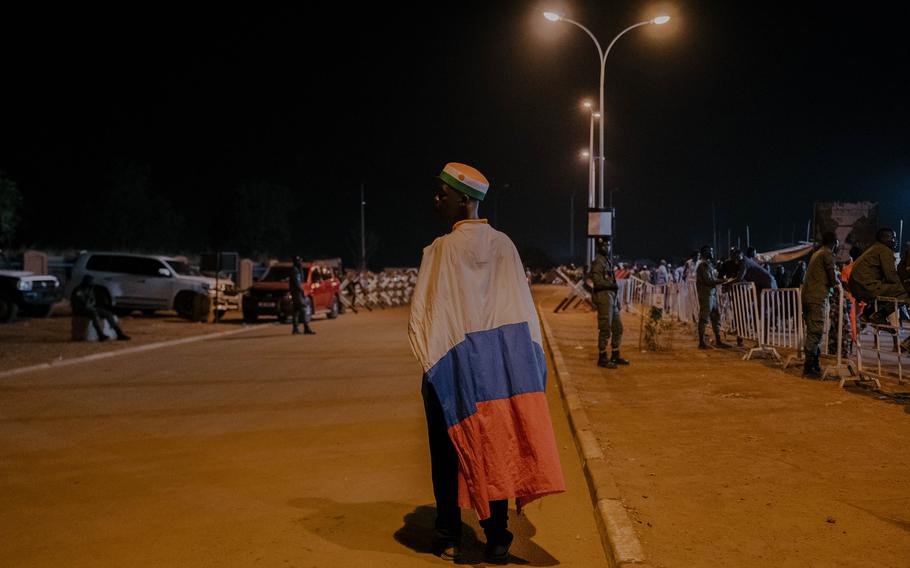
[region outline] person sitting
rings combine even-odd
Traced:
[[[100,343],[109,339],[105,333],[100,319],[105,319],[115,332],[117,340],[130,340],[131,338],[124,333],[120,327],[114,314],[104,307],[98,307],[96,299],[94,281],[92,275],[85,275],[82,281],[73,291],[71,297],[71,303],[74,316],[80,316],[89,318],[97,334]]]
[[[876,298],[886,297],[895,299],[900,304],[910,304],[910,297],[896,270],[894,252],[896,242],[895,233],[891,228],[880,228],[876,234],[876,242],[867,249],[855,262],[851,271],[848,283],[849,292],[859,301],[864,302],[869,306],[860,318],[871,324],[883,324],[893,309],[893,302],[881,302],[876,311]]]

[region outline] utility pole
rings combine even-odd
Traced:
[[[716,213],[715,204],[712,200],[711,208],[712,214],[712,245],[715,251],[717,251],[717,240],[716,217]]]
[[[365,223],[365,206],[364,185],[362,182],[360,188],[361,222],[361,272],[366,270]]]
[[[570,262],[574,262],[574,197],[576,192],[574,188],[571,193],[570,200],[570,206],[569,208],[570,218],[569,251]]]

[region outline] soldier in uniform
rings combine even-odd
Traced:
[[[289,289],[293,304],[292,334],[300,334],[299,325],[301,319],[303,320],[304,328],[304,334],[315,334],[309,324],[311,317],[310,310],[307,309],[306,300],[303,294],[302,284],[304,279],[304,269],[301,257],[295,256],[293,260],[293,265],[289,282]]]
[[[597,310],[599,335],[598,345],[599,351],[598,366],[612,369],[620,365],[628,365],[630,362],[620,357],[620,348],[623,330],[620,314],[618,291],[618,286],[615,276],[613,263],[608,257],[610,237],[597,237],[596,244],[596,255],[592,264],[590,276],[593,290],[592,301]],[[606,350],[608,341],[612,343],[612,356],[608,359]]]
[[[857,300],[866,302],[870,307],[870,312],[875,302],[876,297],[892,297],[897,298],[898,302],[904,304],[910,303],[910,299],[896,271],[894,252],[896,242],[895,233],[891,228],[881,228],[876,235],[876,242],[871,246],[855,261],[848,284],[850,291]],[[868,322],[873,323],[883,323],[894,305],[879,305],[879,312],[869,315]]]
[[[699,253],[701,258],[696,269],[696,287],[699,303],[698,334],[698,349],[708,349],[705,339],[706,325],[710,319],[715,338],[715,346],[722,348],[729,348],[730,346],[721,340],[719,323],[720,317],[717,300],[716,286],[729,283],[730,280],[719,279],[717,272],[713,264],[714,258],[714,249],[709,245],[704,245]]]
[[[822,245],[812,256],[809,262],[805,279],[801,287],[802,308],[806,325],[804,376],[815,377],[821,377],[821,369],[819,363],[819,346],[823,332],[825,313],[828,307],[828,300],[831,289],[837,286],[834,255],[839,243],[833,231],[823,234]]]

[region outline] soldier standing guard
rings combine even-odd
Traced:
[[[698,331],[699,349],[708,349],[705,339],[706,326],[709,318],[715,338],[715,346],[721,348],[727,348],[731,346],[721,341],[719,324],[720,316],[718,305],[716,287],[731,281],[718,279],[717,271],[713,265],[714,257],[714,249],[709,244],[701,248],[700,255],[701,259],[696,267],[696,287],[699,304]]]
[[[823,332],[825,316],[828,305],[828,300],[831,289],[837,285],[834,256],[839,244],[834,232],[826,232],[822,238],[822,245],[812,256],[809,262],[805,280],[801,287],[802,306],[806,327],[804,376],[815,377],[821,377],[821,369],[819,363],[819,346]]]
[[[596,238],[596,255],[592,263],[590,275],[593,290],[592,301],[597,310],[599,335],[598,342],[599,356],[597,366],[614,369],[619,365],[626,365],[630,363],[619,355],[623,331],[620,313],[618,290],[613,263],[608,257],[610,236]],[[611,342],[612,353],[609,359],[606,352],[607,342]]]
[[[293,264],[289,281],[289,289],[293,305],[292,327],[292,334],[300,334],[299,325],[300,320],[303,319],[304,329],[304,334],[316,334],[310,327],[311,312],[307,307],[306,299],[304,298],[302,286],[304,279],[304,269],[301,257],[295,256],[293,260]]]

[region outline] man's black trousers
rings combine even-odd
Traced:
[[[437,515],[435,526],[437,538],[450,541],[456,544],[461,540],[461,518],[458,503],[458,458],[453,444],[448,434],[447,427],[441,406],[432,385],[424,377],[422,391],[426,415],[429,439],[433,488],[437,506]],[[480,521],[488,542],[500,543],[506,540],[508,517],[508,500],[490,501],[491,517]]]

